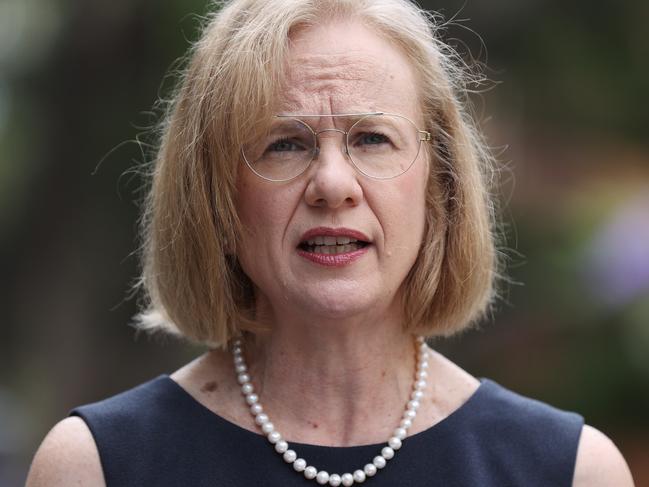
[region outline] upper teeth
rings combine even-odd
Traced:
[[[357,242],[357,239],[344,236],[318,236],[307,240],[308,245],[345,245]]]

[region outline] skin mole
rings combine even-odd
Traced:
[[[202,392],[210,393],[213,392],[218,389],[218,383],[215,381],[211,381],[204,384],[201,389]]]

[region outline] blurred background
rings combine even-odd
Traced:
[[[514,390],[584,415],[587,422],[607,433],[626,456],[638,486],[649,486],[649,243],[649,43],[646,39],[649,3],[642,0],[489,0],[443,0],[421,3],[456,21],[446,29],[446,39],[466,55],[487,63],[486,75],[498,85],[475,99],[476,110],[504,166],[501,196],[511,283],[490,322],[460,336],[433,344],[476,376],[487,376]],[[196,36],[197,16],[206,12],[205,0],[0,0],[0,307],[0,486],[22,486],[32,454],[50,427],[76,405],[94,401],[178,368],[202,350],[168,340],[137,336],[129,325],[136,303],[126,297],[137,271],[135,235],[141,180],[134,169],[144,158],[135,140],[158,120],[152,106],[173,84],[167,75]]]

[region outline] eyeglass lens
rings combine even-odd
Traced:
[[[365,116],[355,121],[350,119],[346,138],[347,148],[351,161],[362,174],[375,178],[390,178],[398,176],[408,170],[417,157],[420,146],[420,138],[418,128],[407,118],[396,115],[379,114]],[[250,168],[261,177],[276,181],[288,180],[304,172],[317,154],[317,136],[309,122],[320,123],[319,119],[295,119],[282,117],[275,120],[268,129],[251,144],[244,146],[243,155]]]

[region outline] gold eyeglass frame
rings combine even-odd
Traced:
[[[328,132],[337,132],[344,135],[344,152],[348,157],[349,161],[356,170],[363,175],[369,178],[379,180],[390,180],[405,174],[413,165],[417,159],[421,150],[421,142],[427,142],[431,140],[431,133],[427,131],[419,129],[415,123],[410,119],[402,115],[386,112],[369,112],[363,113],[323,114],[283,114],[275,115],[275,118],[293,119],[305,126],[309,129],[314,138],[314,144],[311,158],[300,172],[286,179],[273,179],[262,175],[254,169],[252,163],[248,160],[242,146],[241,151],[242,156],[248,167],[255,175],[267,181],[274,182],[285,182],[290,181],[298,177],[307,171],[313,161],[318,156],[320,149],[317,144],[318,140],[318,135]],[[406,120],[417,130],[419,136],[417,152],[413,159],[406,169],[397,175],[384,177],[372,176],[361,170],[349,152],[349,134],[357,125],[368,117],[384,115],[396,117]],[[316,132],[310,125],[300,118],[349,117],[361,117],[346,131],[335,128],[328,128]]]

